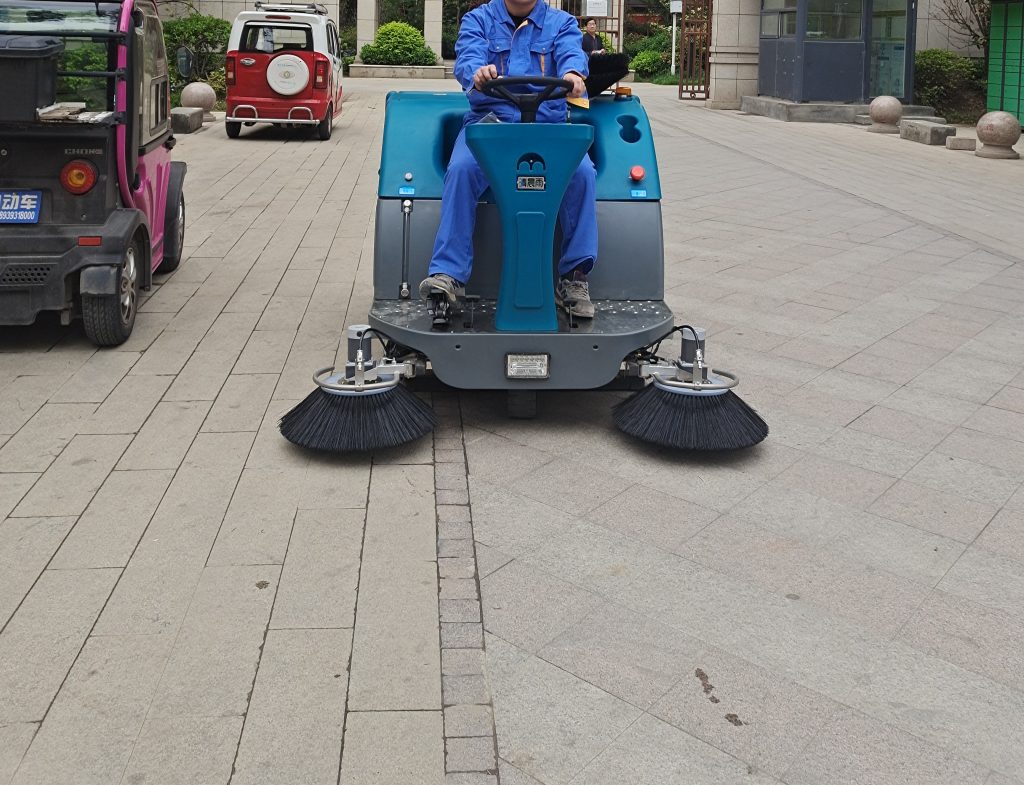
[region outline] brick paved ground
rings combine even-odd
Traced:
[[[495,394],[436,395],[439,431],[410,449],[366,458],[314,459],[291,448],[276,434],[276,418],[309,391],[309,372],[333,359],[344,323],[363,320],[370,298],[373,200],[385,90],[423,84],[350,80],[345,112],[330,143],[300,140],[270,129],[230,143],[219,126],[182,140],[177,152],[189,162],[187,260],[150,293],[131,340],[117,351],[94,352],[76,327],[0,328],[0,783],[298,783],[494,785],[570,783],[899,783],[1009,785],[1024,782],[1024,247],[1022,163],[984,160],[838,126],[791,125],[677,104],[670,88],[639,87],[654,118],[665,192],[669,302],[679,315],[711,329],[711,360],[741,373],[741,394],[765,414],[773,433],[759,449],[732,458],[686,459],[639,447],[613,431],[604,394],[542,396],[537,421],[506,421]]]

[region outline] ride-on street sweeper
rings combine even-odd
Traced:
[[[431,374],[452,388],[507,390],[511,416],[530,416],[538,390],[620,388],[640,391],[615,407],[614,421],[621,430],[646,441],[684,450],[738,449],[761,442],[769,431],[763,420],[732,392],[737,377],[704,364],[705,331],[675,322],[665,302],[661,188],[650,124],[640,101],[625,88],[603,93],[620,77],[604,74],[588,79],[589,108],[572,107],[568,124],[532,123],[539,101],[564,98],[572,84],[552,77],[531,76],[493,79],[483,90],[517,104],[523,123],[477,123],[466,127],[466,141],[491,183],[478,207],[472,280],[454,306],[440,290],[421,300],[414,284],[425,276],[439,222],[444,170],[469,105],[463,93],[393,92],[387,98],[376,215],[373,301],[367,324],[348,327],[348,361],[343,369],[325,368],[313,374],[317,389],[281,420],[282,435],[299,446],[336,452],[377,449],[410,441],[428,433],[437,421],[428,405],[407,388],[405,383]],[[585,320],[573,316],[571,300],[557,310],[553,292],[558,209],[572,173],[588,150],[596,168],[599,262],[589,278],[595,316]],[[682,356],[668,360],[656,354],[662,340],[681,331]],[[383,344],[383,357],[371,355],[374,337]],[[517,92],[526,81],[541,91]]]

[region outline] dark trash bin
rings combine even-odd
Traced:
[[[55,100],[58,65],[58,60],[64,49],[64,42],[57,38],[40,36],[0,35],[0,82],[3,86],[3,99],[0,103],[0,122],[33,122],[36,118],[36,110],[53,104]]]

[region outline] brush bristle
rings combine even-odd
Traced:
[[[608,53],[601,55],[594,55],[590,57],[588,67],[589,75],[585,82],[588,96],[595,97],[629,74],[629,57],[622,53]]]
[[[335,395],[318,388],[282,417],[279,425],[282,435],[289,441],[303,448],[334,452],[370,451],[392,447],[410,442],[429,433],[438,423],[432,408],[400,384],[384,392],[365,395]]]
[[[674,449],[700,451],[718,451],[739,449],[752,446],[762,441],[768,434],[768,426],[758,414],[730,390],[720,395],[690,395],[670,392],[651,384],[620,404],[613,409],[613,420],[619,429],[639,439]]]

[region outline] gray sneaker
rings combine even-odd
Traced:
[[[464,287],[456,279],[446,274],[440,273],[431,275],[422,281],[419,287],[419,294],[422,299],[428,299],[431,293],[435,291],[443,292],[447,297],[450,303],[454,304],[460,294],[464,294]]]
[[[557,303],[569,313],[569,308],[565,301],[575,301],[570,312],[576,317],[589,319],[594,317],[595,309],[589,294],[589,285],[584,275],[577,273],[570,279],[559,279],[555,292]]]

